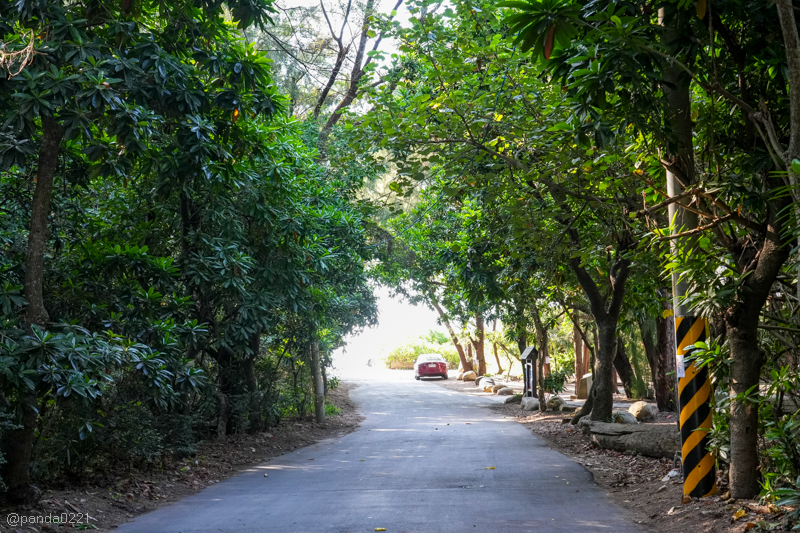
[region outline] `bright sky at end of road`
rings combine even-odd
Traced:
[[[373,359],[373,366],[382,366],[381,360],[394,348],[427,333],[431,330],[437,330],[446,333],[446,328],[437,323],[438,313],[421,305],[414,305],[397,297],[391,297],[387,288],[379,286],[374,290],[378,301],[379,325],[347,338],[347,345],[335,351],[333,355],[334,368],[338,371],[366,368],[368,359]]]

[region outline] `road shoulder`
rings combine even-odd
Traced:
[[[327,401],[342,409],[340,414],[328,417],[323,425],[315,424],[312,419],[289,420],[256,435],[238,434],[229,436],[223,441],[202,443],[191,457],[180,460],[165,461],[145,471],[132,471],[121,473],[116,477],[108,477],[64,487],[44,487],[42,499],[34,505],[0,509],[0,531],[16,531],[17,528],[5,529],[7,515],[14,513],[20,516],[35,517],[33,528],[18,526],[21,531],[60,533],[80,529],[96,531],[110,531],[140,515],[171,504],[252,467],[301,448],[332,437],[340,437],[355,431],[364,418],[358,411],[349,394],[358,384],[342,382],[337,388],[329,391]],[[53,523],[53,518],[66,517],[66,524]],[[42,521],[50,515],[49,523]]]
[[[497,403],[489,407],[501,416],[514,419],[546,442],[548,446],[582,465],[593,474],[595,483],[604,490],[611,501],[626,511],[635,523],[645,530],[661,533],[684,533],[688,530],[707,533],[742,532],[755,527],[766,529],[782,522],[779,516],[758,513],[765,509],[755,501],[724,501],[718,496],[682,504],[682,481],[661,481],[673,469],[673,461],[665,459],[658,459],[597,448],[589,437],[568,423],[570,414],[558,412],[522,412],[519,404]],[[438,383],[444,388],[473,396],[493,396],[481,391],[471,383],[450,380]],[[742,518],[734,520],[732,516],[740,510],[747,512]]]

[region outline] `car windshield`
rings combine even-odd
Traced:
[[[443,358],[441,356],[435,355],[423,355],[418,358],[418,362],[443,362]]]

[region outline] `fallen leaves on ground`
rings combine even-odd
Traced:
[[[329,418],[322,427],[311,420],[288,420],[266,432],[253,435],[242,434],[228,436],[224,440],[201,443],[192,457],[183,459],[167,459],[154,463],[150,470],[136,470],[120,471],[85,479],[80,484],[67,488],[45,487],[43,498],[37,505],[14,508],[0,509],[0,513],[20,512],[30,515],[59,515],[64,512],[89,514],[89,528],[105,531],[138,515],[187,496],[239,473],[246,468],[266,461],[323,439],[351,432],[357,427],[361,419],[349,397],[350,384],[341,384],[339,388],[329,391],[330,400],[342,409],[342,414]],[[70,525],[49,524],[48,533],[62,533],[76,530]]]

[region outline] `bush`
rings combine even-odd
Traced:
[[[325,404],[325,415],[327,416],[331,416],[340,415],[343,411],[334,404],[332,402],[330,403],[326,401]]]
[[[406,344],[394,349],[384,359],[387,368],[391,368],[393,362],[397,366],[411,368],[419,355],[430,353],[434,353],[442,355],[450,369],[457,369],[460,363],[460,359],[456,350],[449,338],[445,335],[433,330],[426,335],[422,336],[417,340]]]
[[[554,370],[544,378],[544,386],[545,390],[551,393],[558,394],[564,391],[566,381],[568,376],[570,375],[567,370]]]

